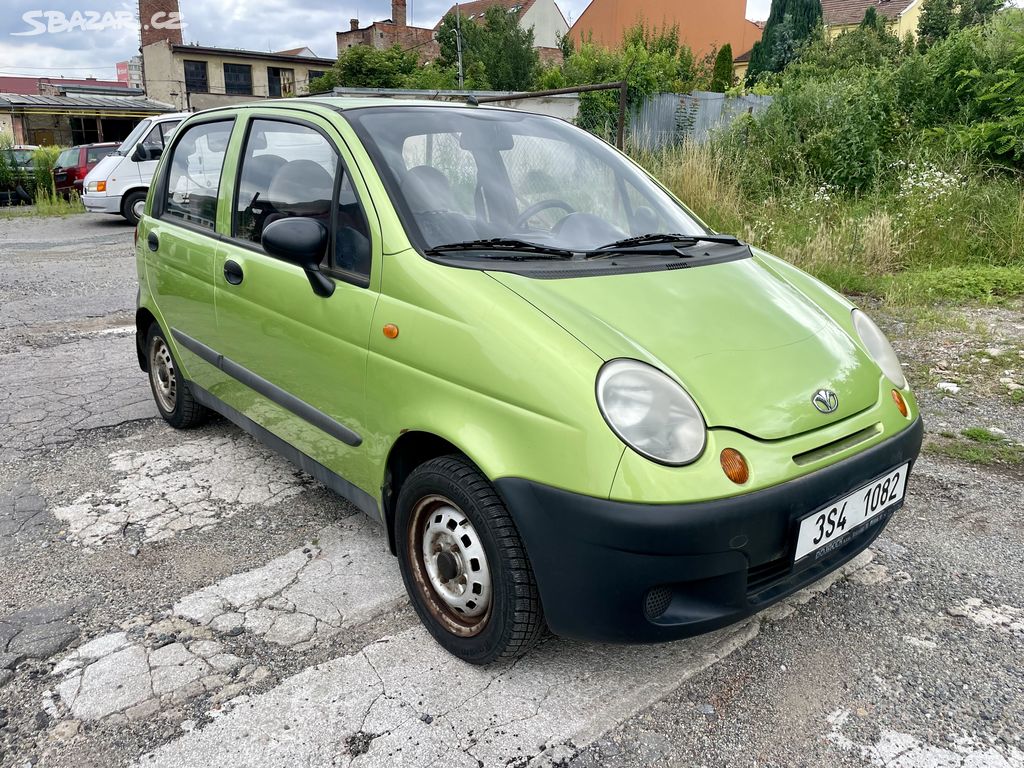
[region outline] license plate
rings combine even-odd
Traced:
[[[831,550],[841,545],[855,531],[901,502],[904,497],[909,464],[904,464],[872,482],[804,518],[800,523],[795,558],[798,561],[824,548]]]

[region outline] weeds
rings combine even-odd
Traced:
[[[975,464],[1015,466],[1024,465],[1024,446],[1010,441],[1003,436],[981,427],[964,428],[959,435],[948,432],[942,432],[937,439],[930,441],[926,447],[930,452]]]

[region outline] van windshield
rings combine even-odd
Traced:
[[[343,112],[372,156],[413,242],[423,251],[448,244],[487,240],[502,240],[575,251],[586,250],[629,237],[654,233],[706,234],[705,228],[641,169],[600,139],[560,119],[511,110],[430,106],[357,108]]]
[[[139,122],[117,149],[114,154],[123,155],[129,154],[140,139],[144,135],[153,122],[147,118]]]

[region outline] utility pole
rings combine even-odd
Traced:
[[[464,79],[462,53],[461,22],[461,13],[458,2],[456,4],[456,32],[457,52],[458,74],[458,86],[461,91],[464,87]]]

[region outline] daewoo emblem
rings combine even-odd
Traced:
[[[812,397],[812,402],[815,408],[820,412],[824,414],[834,413],[838,407],[838,397],[836,393],[827,389],[819,389]]]

